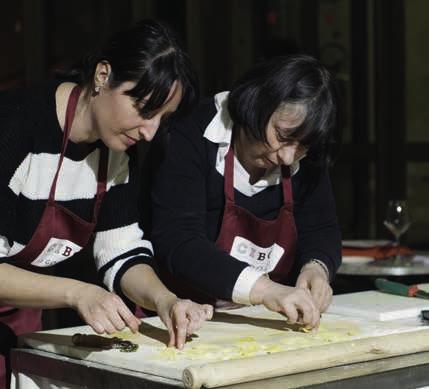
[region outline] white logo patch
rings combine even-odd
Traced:
[[[83,248],[74,243],[70,241],[65,239],[51,238],[47,245],[37,258],[30,264],[40,267],[48,267],[52,266],[69,258],[82,249]]]
[[[247,263],[258,270],[268,273],[272,271],[277,265],[285,250],[282,247],[275,243],[273,245],[266,248],[261,247],[242,237],[236,235],[231,250],[230,255],[239,260]]]

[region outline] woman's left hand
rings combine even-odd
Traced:
[[[213,315],[213,306],[206,304],[202,305],[195,303],[190,300],[183,300],[174,296],[163,299],[156,304],[157,312],[159,316],[168,329],[169,337],[168,347],[174,346],[179,349],[183,349],[186,339],[186,337],[192,334],[202,326],[205,320],[210,320]]]
[[[319,264],[312,263],[304,266],[298,278],[296,283],[296,287],[305,288],[309,290],[313,298],[314,302],[320,311],[321,313],[325,311],[331,303],[333,291],[329,284],[329,281],[324,270]]]

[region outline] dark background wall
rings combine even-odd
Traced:
[[[414,248],[429,248],[429,110],[427,104],[429,93],[429,47],[426,41],[429,31],[427,20],[429,4],[426,0],[90,0],[14,0],[3,1],[0,16],[0,88],[38,81],[50,76],[55,69],[64,68],[113,32],[141,18],[156,18],[168,22],[181,36],[199,73],[203,96],[228,89],[236,78],[260,59],[281,54],[304,52],[318,57],[334,74],[342,90],[345,116],[342,153],[332,171],[332,179],[337,201],[338,213],[344,238],[391,238],[382,223],[388,199],[408,198],[413,222],[405,241]]]

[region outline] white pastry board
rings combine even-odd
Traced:
[[[329,313],[382,321],[410,318],[419,316],[422,310],[429,310],[429,299],[425,299],[410,297],[403,297],[377,291],[367,291],[363,292],[344,294],[334,296],[333,301],[328,310]],[[428,290],[428,284],[419,286],[424,290]]]

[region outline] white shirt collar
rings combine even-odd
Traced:
[[[233,123],[231,119],[227,107],[229,91],[225,92],[221,92],[215,95],[215,104],[217,111],[216,115],[214,117],[207,127],[204,133],[204,137],[214,143],[223,144],[230,144],[231,142]]]
[[[225,157],[229,149],[231,142],[233,123],[230,117],[227,107],[229,91],[221,92],[215,95],[215,105],[217,109],[217,113],[207,127],[203,136],[213,143],[219,144],[216,160],[216,170],[222,175],[224,175]],[[234,188],[245,195],[250,197],[260,192],[270,186],[279,184],[281,179],[281,170],[279,166],[273,169],[269,174],[265,175],[253,185],[249,183],[249,175],[236,157],[234,157]],[[299,162],[295,162],[291,167],[291,171],[292,175],[296,174],[299,169]]]

